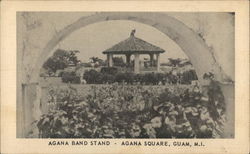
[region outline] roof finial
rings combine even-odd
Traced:
[[[136,31],[136,29],[133,29],[130,34],[130,36],[134,36],[134,35]]]

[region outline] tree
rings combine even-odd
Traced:
[[[171,63],[171,65],[175,67],[178,66],[179,66],[179,65],[181,61],[181,59],[179,58],[175,59],[171,58],[168,58],[170,63]]]
[[[91,62],[93,63],[97,63],[99,59],[100,58],[96,57],[92,56],[94,57],[90,57]]]
[[[69,64],[71,64],[75,65],[80,62],[77,58],[76,53],[79,53],[79,51],[75,50],[71,50],[69,51],[61,49],[57,49],[51,57],[43,64],[43,68],[45,69],[50,73],[48,74],[55,73],[57,70],[62,69],[63,69],[69,66]]]
[[[70,62],[75,65],[77,65],[80,61],[80,59],[79,61],[76,55],[76,54],[80,52],[77,50],[70,50],[69,53],[69,60],[68,58],[69,62]]]
[[[105,61],[99,58],[100,57],[93,57],[95,56],[88,58],[92,61],[89,63],[93,63],[95,67],[101,66],[105,66],[106,65]]]

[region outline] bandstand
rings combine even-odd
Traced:
[[[133,67],[134,73],[139,73],[141,72],[140,67],[140,55],[145,54],[143,55],[148,54],[150,58],[150,64],[151,68],[153,66],[154,56],[156,59],[155,58],[156,67],[155,69],[158,73],[160,70],[160,54],[165,52],[165,50],[161,49],[161,48],[147,42],[139,38],[135,37],[135,30],[132,30],[130,37],[122,41],[108,49],[102,52],[107,55],[108,66],[111,67],[113,66],[113,55],[125,55],[126,57],[126,63],[127,65],[131,64],[131,56],[134,55],[134,65]]]

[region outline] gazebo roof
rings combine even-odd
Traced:
[[[134,29],[131,33],[130,37],[125,40],[122,41],[108,49],[102,52],[105,54],[111,53],[114,54],[131,54],[136,53],[143,54],[158,53],[162,53],[166,51],[162,49],[161,48],[147,42],[141,39],[134,36],[135,31]]]

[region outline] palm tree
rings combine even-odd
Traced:
[[[168,57],[169,61],[173,67],[176,67],[180,65],[181,59],[179,58],[175,59],[171,58],[169,58]]]
[[[97,57],[92,56],[94,57],[90,57],[91,62],[95,64],[95,63],[99,61],[99,58]]]

